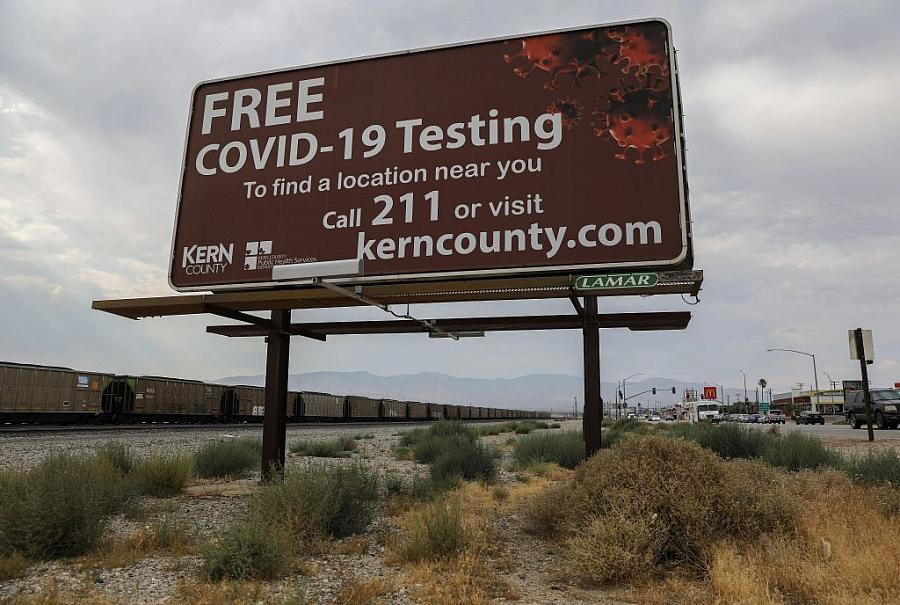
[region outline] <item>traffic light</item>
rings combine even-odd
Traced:
[[[655,395],[657,394],[657,390],[656,388],[652,388],[652,394]]]
[[[676,394],[676,387],[673,386],[672,389],[672,394]]]

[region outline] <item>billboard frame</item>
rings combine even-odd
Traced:
[[[637,19],[533,32],[411,49],[308,64],[200,81],[192,89],[184,140],[184,148],[167,273],[168,286],[177,292],[228,292],[290,287],[318,287],[308,279],[248,282],[241,283],[187,286],[176,286],[171,279],[177,256],[175,246],[183,197],[184,179],[189,163],[188,152],[190,131],[194,113],[195,97],[199,88],[206,85],[322,67],[471,46],[488,43],[516,41],[523,38],[653,22],[665,25],[668,44],[666,52],[670,67],[669,80],[672,92],[672,101],[675,156],[678,184],[681,243],[681,250],[675,258],[661,261],[642,261],[571,265],[446,271],[349,277],[329,279],[331,283],[344,286],[389,285],[400,287],[407,283],[507,277],[511,278],[555,276],[562,278],[569,274],[585,272],[608,272],[639,269],[656,270],[692,269],[693,265],[692,235],[686,176],[685,149],[677,60],[670,21],[660,17],[648,17]]]

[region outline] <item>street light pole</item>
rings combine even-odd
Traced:
[[[744,402],[745,408],[745,412],[749,414],[749,401],[747,396],[746,373],[742,369],[738,371],[741,372],[743,377]]]
[[[621,390],[622,394],[622,399],[623,405],[625,405],[626,399],[626,381],[634,377],[643,375],[644,373],[640,372],[631,375],[621,380],[622,388]]]
[[[771,348],[766,350],[767,352],[778,351],[789,352],[808,356],[812,358],[813,363],[815,392],[816,399],[813,403],[813,396],[810,397],[811,409],[812,412],[817,412],[818,396],[819,387],[818,384],[818,374],[816,364],[816,359],[814,354],[802,351],[778,348]]]

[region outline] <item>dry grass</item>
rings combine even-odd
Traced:
[[[109,539],[102,542],[99,548],[81,559],[82,566],[112,569],[131,565],[151,554],[158,553],[165,553],[178,556],[188,555],[197,552],[192,530],[169,518],[163,517],[140,528],[126,538]]]
[[[116,605],[117,602],[106,597],[94,590],[82,589],[75,592],[68,592],[64,593],[59,590],[55,581],[51,579],[45,587],[32,594],[11,597],[0,601],[5,605],[71,605],[75,603],[82,605]]]
[[[727,601],[735,602],[741,598],[748,603],[815,603],[823,605],[893,603],[900,602],[900,543],[897,539],[897,520],[881,514],[870,491],[854,485],[839,472],[807,473],[799,479],[798,494],[804,512],[798,537],[773,538],[766,537],[747,546],[723,544],[715,550],[710,568],[710,582],[717,594]],[[744,575],[756,581],[739,580]]]
[[[371,541],[363,536],[354,536],[336,542],[330,545],[331,549],[334,553],[345,555],[363,555],[368,553],[371,548]]]
[[[302,605],[306,602],[304,592],[302,588],[294,594],[280,597],[273,597],[271,587],[261,582],[253,581],[224,581],[213,583],[193,583],[183,582],[179,584],[172,598],[166,601],[167,605],[255,605],[262,603],[281,605]]]
[[[29,560],[17,552],[5,555],[0,555],[0,582],[6,581],[15,578],[19,577],[25,574],[31,564]]]
[[[518,599],[519,595],[514,587],[491,568],[480,553],[469,552],[451,561],[429,562],[409,566],[406,571],[407,583],[412,586],[413,595],[417,602],[427,603],[431,605],[458,605],[464,603],[468,605],[484,605],[495,602],[495,599],[512,600]]]
[[[383,580],[377,578],[370,580],[353,580],[340,591],[333,601],[334,605],[366,605],[379,602],[379,598],[391,592],[391,587]]]
[[[438,605],[464,603],[476,605],[502,599],[513,600],[519,598],[514,586],[503,577],[512,571],[512,562],[505,549],[504,536],[497,528],[498,517],[517,509],[522,499],[534,493],[538,486],[522,485],[507,490],[507,497],[497,501],[494,487],[481,484],[469,483],[452,492],[446,502],[421,505],[409,511],[401,521],[405,531],[409,531],[411,519],[413,527],[417,527],[426,509],[441,504],[458,515],[458,523],[466,538],[464,545],[449,557],[424,557],[406,560],[404,584],[411,587],[414,601]],[[402,549],[404,539],[411,535],[402,533],[399,542],[390,546],[394,562],[404,561],[398,554],[398,549]]]

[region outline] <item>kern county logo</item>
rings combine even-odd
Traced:
[[[267,256],[272,254],[272,240],[267,241],[255,241],[247,242],[246,246],[244,264],[244,270],[256,270],[258,267],[259,256]]]
[[[182,267],[187,275],[201,275],[223,273],[228,265],[232,264],[233,258],[234,244],[217,243],[217,244],[183,246]]]

